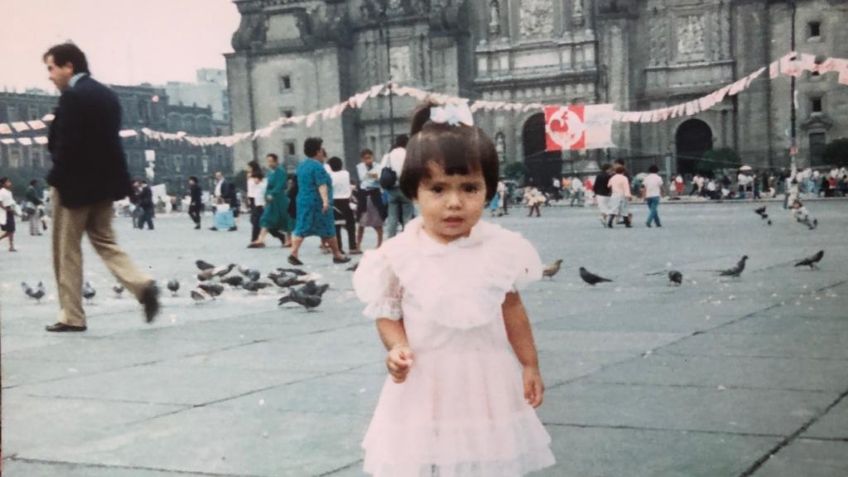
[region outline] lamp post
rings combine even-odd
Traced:
[[[796,113],[797,114],[795,101],[796,87],[796,78],[793,74],[790,78],[790,104],[791,108],[790,117],[790,151],[789,149],[791,171],[794,175],[796,168],[796,156],[798,151],[797,144]],[[788,4],[790,8],[791,24],[791,41],[790,51],[794,52],[796,47],[796,21],[797,5],[796,0],[788,0]]]
[[[394,141],[393,101],[392,84],[391,55],[391,48],[390,31],[387,12],[388,6],[388,2],[385,2],[382,7],[380,15],[379,30],[381,39],[383,39],[385,28],[385,36],[386,52],[389,95],[388,94],[389,104],[389,116],[390,142]]]

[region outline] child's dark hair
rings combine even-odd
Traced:
[[[432,104],[426,104],[417,108],[413,114],[409,141],[406,148],[406,157],[400,180],[400,189],[409,199],[416,199],[419,183],[430,176],[429,163],[434,162],[442,167],[447,175],[464,175],[479,171],[483,175],[486,185],[486,201],[491,200],[496,193],[499,174],[499,162],[494,143],[480,127],[461,125],[454,126],[444,123],[437,123],[429,121]]]
[[[330,167],[332,171],[337,172],[342,170],[343,166],[343,162],[340,157],[333,156],[335,157],[330,158],[327,162]]]

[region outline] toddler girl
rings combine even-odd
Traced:
[[[364,315],[376,319],[379,334],[388,352],[386,362],[389,374],[362,445],[365,450],[364,471],[379,476],[481,476],[519,476],[554,464],[549,437],[533,409],[541,405],[544,389],[530,325],[517,289],[540,278],[543,266],[533,246],[519,234],[480,220],[485,206],[497,191],[498,157],[493,143],[482,130],[471,125],[471,113],[466,106],[425,107],[415,113],[399,186],[404,194],[418,203],[421,215],[407,224],[402,233],[365,254],[352,280],[358,297],[367,304]]]

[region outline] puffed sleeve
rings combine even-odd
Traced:
[[[539,255],[535,248],[529,241],[519,234],[515,233],[510,240],[511,244],[510,248],[512,261],[513,277],[513,291],[521,290],[531,283],[542,279],[542,272],[544,268]]]
[[[367,305],[362,314],[372,319],[385,318],[397,320],[402,318],[401,302],[402,290],[399,280],[391,268],[384,254],[379,249],[366,251],[353,276],[353,287],[358,298]]]

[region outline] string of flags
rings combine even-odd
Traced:
[[[547,150],[574,149],[594,149],[614,146],[611,140],[612,122],[651,123],[681,117],[692,116],[711,108],[729,96],[734,96],[748,89],[754,81],[768,71],[770,79],[785,76],[798,77],[806,71],[822,74],[837,72],[839,84],[848,85],[848,58],[827,58],[817,63],[815,55],[790,52],[766,67],[761,68],[734,82],[704,96],[681,104],[647,111],[616,111],[613,104],[573,105],[559,105],[479,100],[473,101],[469,99],[397,84],[392,82],[375,85],[332,106],[306,114],[278,118],[261,129],[224,136],[196,136],[181,132],[172,133],[153,130],[147,128],[122,130],[119,135],[125,139],[142,135],[150,139],[160,141],[185,141],[196,146],[220,145],[230,147],[242,141],[268,137],[276,130],[284,126],[302,124],[310,128],[316,121],[336,119],[347,109],[359,109],[370,99],[391,94],[442,104],[467,104],[472,112],[485,111],[518,112],[545,111]],[[46,136],[32,136],[33,132],[44,130],[54,117],[49,114],[38,120],[0,123],[0,144],[6,145],[19,144],[25,146],[48,144]]]

